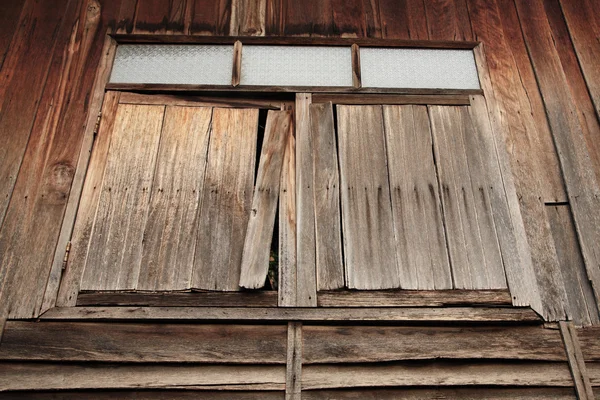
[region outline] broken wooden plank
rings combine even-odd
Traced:
[[[137,283],[141,263],[143,234],[148,212],[148,206],[165,108],[165,106],[120,105],[117,110],[116,118],[105,168],[100,197],[89,244],[85,267],[81,285],[81,290],[107,290],[134,289]],[[140,150],[135,152],[130,151],[134,147]]]
[[[311,131],[309,106],[313,100],[310,93],[296,93],[295,116],[296,140],[296,190],[297,232],[297,272],[296,305],[309,307],[316,306],[317,299],[316,254],[314,206],[313,181],[313,147]]]
[[[340,213],[340,182],[338,164],[337,146],[334,122],[333,107],[331,103],[310,104],[310,114],[313,151],[313,184],[315,223],[315,252],[318,290],[338,289],[344,287],[344,268],[342,258],[341,220]]]
[[[587,372],[585,364],[575,329],[572,322],[560,321],[559,324],[560,330],[568,360],[576,392],[579,399],[594,399],[594,395]]]
[[[238,290],[243,247],[251,206],[254,178],[258,125],[258,109],[226,109],[214,108],[213,115],[207,164],[202,197],[192,282],[194,288],[225,291]]]
[[[261,288],[264,284],[268,272],[270,251],[277,208],[282,167],[286,144],[293,128],[292,121],[292,113],[288,111],[268,111],[266,125],[251,210],[244,242],[239,285],[245,288],[252,289]]]
[[[482,385],[505,386],[533,386],[572,387],[572,382],[567,363],[532,363],[528,364],[509,362],[499,363],[473,364],[441,363],[436,363],[421,365],[416,369],[414,365],[369,365],[365,366],[341,365],[326,365],[304,366],[302,387],[306,390],[333,388],[379,387],[394,386],[463,386]]]
[[[286,365],[286,325],[229,325],[140,323],[34,322],[8,321],[5,330],[0,351],[0,360],[25,360],[107,362],[188,362],[248,364],[257,363]],[[270,349],[264,352],[265,345]]]
[[[347,287],[358,289],[375,289],[398,288],[400,283],[396,259],[389,183],[386,161],[382,106],[338,106],[338,134],[341,184],[342,218],[346,280]]]
[[[147,220],[144,230],[140,271],[136,289],[141,290],[175,290],[190,289],[198,224],[199,199],[202,197],[212,112],[211,108],[167,106],[165,113],[161,137],[152,186],[152,191]]]
[[[452,289],[452,278],[442,215],[441,203],[432,146],[432,137],[426,107],[406,106],[383,106],[384,116],[386,145],[397,258],[400,275],[400,286],[405,289],[417,289],[428,290]]]
[[[63,307],[51,309],[41,316],[41,320],[79,320],[88,321],[133,320],[156,320],[257,321],[378,321],[388,324],[412,322],[465,324],[478,323],[527,324],[539,324],[544,321],[529,308],[467,307],[387,307],[383,308],[371,307],[355,308],[343,307],[327,308],[257,307],[237,306],[217,307],[189,307],[183,306],[163,307],[159,306],[143,307],[117,307],[113,306],[73,307]]]
[[[285,400],[301,400],[302,366],[302,323],[298,322],[290,322],[288,325],[287,353],[286,374],[286,389]]]
[[[183,365],[149,365],[141,366],[121,365],[67,364],[15,363],[1,363],[0,367],[4,373],[0,376],[0,386],[4,391],[25,390],[103,389],[138,389],[142,387],[146,389],[166,388],[228,390],[284,390],[285,382],[285,366],[211,366]]]
[[[351,326],[311,326],[303,327],[303,359],[305,364],[344,363],[386,362],[407,360],[452,359],[501,359],[551,361],[566,361],[567,357],[564,350],[560,334],[557,330],[543,328],[538,326],[525,327],[417,327]]]

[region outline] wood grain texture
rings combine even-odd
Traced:
[[[404,39],[425,40],[429,39],[428,27],[425,6],[425,2],[421,0],[379,0],[379,6],[381,18],[382,34],[383,38]]]
[[[25,0],[13,0],[15,1],[4,2],[0,7],[0,70],[1,70],[6,56],[8,52],[20,19],[21,13],[25,4]]]
[[[162,400],[166,398],[176,400],[263,400],[284,400],[286,394],[282,391],[249,391],[230,389],[232,390],[210,390],[199,388],[198,390],[180,389],[159,389],[147,390],[134,388],[129,390],[109,390],[103,391],[93,390],[44,391],[18,392],[19,399],[62,400],[89,400],[93,399],[98,400],[112,399],[116,398],[128,400]],[[8,392],[4,393],[0,392],[0,400],[10,399],[14,398],[14,393]],[[565,397],[559,397],[560,400],[565,400],[571,398]],[[535,399],[532,397],[526,397],[527,400]],[[556,391],[547,393],[561,393]],[[519,400],[525,399],[521,397]]]
[[[301,392],[302,374],[302,324],[298,322],[290,322],[288,325],[287,350],[286,369],[286,387],[285,400],[300,400],[302,396]]]
[[[429,39],[434,40],[472,40],[473,35],[469,23],[468,11],[466,6],[466,2],[457,0],[435,0],[423,2],[425,6],[428,27]]]
[[[266,10],[266,0],[232,0],[231,5],[231,21],[229,35],[232,36],[265,36]]]
[[[93,389],[138,389],[142,387],[148,389],[166,388],[177,389],[247,390],[284,390],[285,380],[285,366],[209,366],[187,365],[183,366],[159,365],[134,366],[128,365],[100,365],[21,363],[2,363],[0,367],[3,371],[0,381],[0,387],[5,391],[28,390]]]
[[[568,303],[568,313],[573,322],[579,326],[585,326],[596,325],[600,322],[598,310],[591,285],[587,276],[585,266],[577,238],[569,206],[565,205],[548,205],[547,211],[559,260]]]
[[[188,3],[191,7],[190,12],[189,33],[193,35],[227,35],[230,29],[231,15],[231,2],[227,0],[189,0]]]
[[[318,290],[338,289],[344,287],[344,269],[342,257],[341,221],[340,212],[340,183],[338,163],[337,145],[335,132],[333,108],[332,103],[310,104],[311,131],[313,148],[313,182],[316,254],[317,284]]]
[[[147,219],[150,196],[159,143],[165,110],[164,106],[120,105],[117,111],[114,129],[108,154],[94,226],[91,234],[81,286],[81,290],[117,290],[134,289],[137,284],[141,263],[144,227]],[[130,151],[132,147],[140,148],[135,152]]]
[[[516,301],[523,299],[533,302],[533,306],[551,320],[564,318],[564,290],[561,286],[558,263],[549,225],[545,212],[542,193],[547,184],[539,178],[544,176],[544,172],[537,172],[537,164],[531,154],[537,154],[535,140],[536,128],[530,113],[526,94],[518,76],[516,64],[506,41],[503,30],[498,28],[502,24],[497,4],[473,0],[469,2],[469,13],[474,33],[479,40],[485,42],[486,64],[489,68],[480,70],[489,72],[482,76],[482,86],[486,92],[486,100],[495,137],[500,138],[496,147],[498,152],[505,152],[509,155],[501,162],[502,171],[513,171],[502,176],[509,186],[514,184],[516,197],[510,189],[506,191],[511,211],[511,218],[515,221],[523,220],[524,232],[519,233],[518,247],[524,267],[525,275],[521,291],[516,285],[517,280],[513,280]],[[536,276],[533,281],[528,270],[529,258],[532,260],[532,270]],[[478,63],[483,63],[481,55],[483,51],[479,50]]]
[[[385,142],[382,110],[381,106],[338,106],[338,139],[341,183],[342,219],[346,280],[346,287],[356,289],[375,289],[398,288],[400,283],[395,252],[394,235],[389,183],[386,165]]]
[[[59,306],[75,305],[87,259],[88,249],[95,221],[97,209],[101,195],[103,178],[115,124],[119,97],[119,92],[108,92],[103,104],[104,118],[101,122],[94,144],[83,186],[75,223],[71,240],[71,250],[69,262],[67,263],[57,300]]]
[[[297,273],[296,306],[316,306],[317,298],[316,253],[314,207],[313,178],[313,148],[309,107],[312,101],[311,93],[296,93],[295,116],[296,140],[296,195],[297,229]]]
[[[411,104],[422,105],[431,105],[435,104],[446,105],[470,105],[469,96],[453,95],[438,96],[412,95],[358,94],[338,94],[316,93],[312,95],[314,103],[324,103],[331,102],[334,104],[357,105],[375,105],[379,104],[392,105],[407,105]]]
[[[296,304],[297,276],[297,260],[296,245],[297,241],[296,178],[296,144],[293,128],[287,140],[281,175],[279,199],[279,209],[280,215],[279,219],[278,258],[279,267],[278,274],[278,306],[293,306]]]
[[[435,163],[432,148],[432,137],[426,107],[406,106],[383,106],[386,144],[397,258],[400,275],[400,286],[405,289],[418,289],[427,290],[452,289],[453,286],[445,234]]]
[[[596,327],[577,328],[577,335],[584,358],[586,362],[596,362],[600,361],[600,341],[598,340],[600,337],[600,328]]]
[[[194,253],[197,237],[199,201],[202,197],[212,112],[211,108],[167,106],[165,113],[161,137],[153,180],[147,220],[143,235],[142,253],[140,270],[136,288],[140,290],[180,290],[190,288],[194,259]]]
[[[57,322],[48,322],[40,323],[9,321],[6,327],[0,351],[0,360],[27,360],[105,362],[189,362],[250,364],[254,363],[273,364],[286,364],[286,325],[210,325],[111,323]],[[268,352],[263,351],[265,347],[269,348]]]
[[[594,399],[594,396],[579,343],[576,332],[572,323],[573,322],[560,321],[559,324],[561,334],[564,344],[576,392],[579,399]]]
[[[252,203],[250,215],[246,232],[243,250],[239,285],[244,288],[255,289],[263,286],[268,273],[270,252],[278,201],[280,182],[286,144],[293,128],[292,119],[292,113],[288,111],[268,111],[267,119]]]
[[[192,282],[194,288],[210,290],[239,290],[240,272],[244,242],[251,206],[254,178],[258,122],[258,109],[223,109],[215,108],[213,112],[212,125],[201,207]]]
[[[298,36],[308,36],[313,37],[332,36],[334,31],[333,12],[332,4],[330,0],[308,0],[302,3],[287,0],[283,0],[281,13],[280,24],[273,25],[268,34],[273,35]]]
[[[100,152],[104,163],[110,140],[105,141],[104,137],[111,135],[118,102],[120,98],[120,93],[114,92],[106,92],[106,106],[104,85],[108,82],[116,50],[116,43],[111,37],[106,37],[101,55],[100,64],[97,69],[92,91],[90,104],[85,124],[85,129],[76,169],[66,209],[56,247],[40,313],[55,306],[58,301],[63,305],[69,304],[73,305],[81,280],[84,264],[81,258],[77,268],[71,269],[63,275],[63,271],[69,265],[64,265],[66,249],[74,234],[76,216],[78,215],[79,206],[90,207],[84,204],[90,200],[90,189],[83,195],[85,182],[93,148],[100,131],[102,109],[104,108],[105,120],[103,129],[103,139],[99,140],[98,144],[103,143]],[[89,240],[94,215],[98,200],[97,196],[93,196],[92,208],[84,218],[86,235],[85,243]],[[92,186],[100,188],[105,164],[98,171],[90,173],[90,179],[95,182]],[[78,235],[78,241],[82,241],[83,228],[79,227]],[[84,255],[86,251],[82,246],[78,251]],[[62,284],[62,293],[59,291]]]
[[[523,32],[543,98],[562,168],[568,195],[587,271],[593,286],[597,303],[600,301],[600,215],[597,211],[600,207],[600,191],[586,145],[580,121],[577,115],[576,106],[560,63],[556,49],[553,44],[549,25],[547,19],[539,17],[539,12],[543,13],[543,4],[539,1],[525,2],[517,1],[517,8],[523,28]]]
[[[171,6],[180,7],[181,1],[177,0],[173,1],[155,0],[138,0],[137,3],[135,13],[135,21],[133,29],[133,32],[137,34],[152,33],[166,33],[169,20]],[[183,28],[183,24],[180,22],[181,28]]]
[[[222,308],[218,304],[214,307],[194,307],[182,306],[183,303],[169,307],[160,307],[156,305],[149,307],[117,307],[113,306],[103,307],[99,306],[87,307],[62,307],[51,309],[41,316],[41,320],[79,320],[88,321],[139,320],[143,321],[160,320],[251,321],[365,321],[403,324],[408,322],[469,324],[474,323],[539,324],[544,321],[529,308],[467,307],[463,306],[442,308],[410,307],[405,306],[381,308],[377,307],[352,308],[346,307],[325,308],[255,307],[242,306],[234,307],[230,304]]]
[[[239,40],[234,43],[233,54],[232,80],[232,86],[235,87],[239,85],[240,81],[241,72],[242,54],[242,44]]]
[[[481,385],[504,386],[529,386],[572,387],[572,382],[567,363],[537,363],[527,364],[505,362],[484,364],[436,363],[416,366],[412,365],[372,365],[364,366],[342,365],[337,366],[327,365],[304,366],[302,387],[307,390],[333,388],[383,387],[392,386],[470,386]]]
[[[135,18],[136,9],[138,0],[121,0],[120,8],[117,15],[117,25],[116,23],[115,33],[124,34],[131,34],[134,28]]]
[[[472,328],[436,327],[431,328],[346,326],[342,327],[306,326],[303,329],[303,357],[305,364],[383,362],[388,361],[438,359],[493,359],[497,358],[517,360],[567,361],[559,331],[537,327],[476,327]]]
[[[184,93],[180,95],[166,94],[149,94],[130,92],[122,92],[120,98],[120,103],[125,104],[165,105],[170,106],[212,107],[225,108],[246,108],[281,109],[282,105],[288,103],[284,101],[272,100],[256,97],[255,98],[249,97],[244,98],[227,96],[195,96]]]
[[[138,292],[134,293],[130,292],[102,292],[80,293],[77,297],[77,306],[93,306],[97,305],[116,306],[149,306],[166,307],[189,306],[204,307],[208,306],[221,307],[243,306],[252,307],[275,307],[277,304],[277,293],[273,291],[238,291],[236,292],[162,292],[156,293]]]

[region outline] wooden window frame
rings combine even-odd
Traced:
[[[232,294],[192,293],[187,303],[182,303],[181,293],[147,295],[131,293],[114,293],[113,297],[97,298],[100,294],[85,294],[79,299],[79,291],[71,296],[60,296],[61,285],[72,286],[72,282],[63,282],[63,272],[69,252],[69,246],[81,194],[105,92],[109,90],[136,91],[141,93],[190,92],[216,93],[221,95],[247,93],[314,93],[313,102],[324,102],[331,101],[338,104],[412,104],[470,105],[470,95],[484,95],[484,90],[410,89],[367,89],[360,87],[360,64],[358,50],[360,46],[400,48],[473,49],[482,89],[484,85],[481,75],[483,67],[487,71],[481,42],[417,41],[374,39],[323,38],[210,37],[155,35],[116,35],[107,35],[92,94],[82,147],[54,258],[41,312],[56,308],[97,305],[110,305],[115,311],[122,306],[157,307],[171,308],[175,305],[193,307],[231,307],[246,306],[263,308],[299,305],[277,303],[277,296],[241,292]],[[293,87],[239,86],[239,56],[235,56],[231,86],[197,85],[179,85],[113,84],[109,82],[118,44],[128,43],[181,44],[234,44],[234,54],[239,55],[242,44],[281,45],[303,45],[351,46],[352,51],[354,87]],[[344,304],[338,303],[339,293],[325,294],[318,303],[319,308],[336,307],[408,307],[412,306],[433,307],[444,305],[461,305],[482,304],[508,306],[511,294],[506,290],[487,290],[410,291],[410,298],[400,290],[358,294],[350,292],[345,298]],[[318,307],[316,300],[311,307]],[[254,296],[256,301],[247,302]]]

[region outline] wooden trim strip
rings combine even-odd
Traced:
[[[353,87],[358,89],[362,87],[361,71],[360,56],[360,50],[358,45],[355,42],[351,47],[351,55],[352,71]]]
[[[438,290],[434,291],[422,290],[401,290],[357,291],[344,290],[346,291],[319,291],[317,296],[318,306],[323,307],[431,307],[465,305],[498,305],[511,306],[511,296],[509,290]]]
[[[301,400],[302,365],[302,323],[298,322],[290,322],[288,325],[287,360],[286,373],[286,387],[285,400]]]
[[[594,396],[589,376],[588,375],[583,355],[580,346],[576,331],[572,322],[560,321],[559,324],[561,334],[565,347],[570,369],[578,399],[583,400],[594,400]]]
[[[350,38],[302,37],[260,37],[238,36],[198,36],[176,35],[162,35],[150,34],[146,35],[124,34],[116,34],[111,36],[119,43],[158,43],[162,44],[175,43],[208,44],[232,44],[239,40],[246,45],[264,45],[339,46],[350,46],[354,44],[365,47],[388,47],[411,48],[454,49],[472,49],[477,46],[480,42],[476,41],[440,41],[418,40],[387,39],[369,38]]]
[[[235,87],[227,85],[195,85],[181,84],[117,83],[108,83],[106,86],[107,90],[134,91],[150,91],[157,92],[172,91],[176,92],[183,91],[210,91],[221,92],[225,91],[234,92],[288,93],[365,93],[380,94],[384,93],[395,94],[430,95],[474,95],[483,94],[482,89],[425,89],[403,88],[363,88],[357,89],[353,87],[303,86],[266,86],[242,85]]]
[[[443,105],[466,106],[470,105],[470,99],[469,95],[406,95],[384,94],[339,94],[317,93],[313,95],[313,103],[323,103],[332,102],[333,104],[356,105],[378,105],[382,104],[389,105]]]
[[[416,307],[362,308],[297,308],[287,307],[275,308],[253,307],[110,307],[58,307],[49,310],[39,318],[45,320],[204,320],[208,321],[223,320],[252,321],[378,321],[389,323],[399,322],[406,323],[466,323],[539,324],[544,321],[531,308],[500,308],[456,307],[438,308]]]
[[[194,307],[201,307],[205,306],[214,307],[277,307],[277,291],[245,291],[243,292],[212,292],[148,293],[106,292],[100,292],[80,293],[77,299],[77,306],[96,306],[100,305],[109,306],[140,306],[181,307],[189,306]]]
[[[232,86],[235,87],[240,84],[241,74],[242,52],[242,42],[238,40],[234,42],[233,55],[232,79]]]
[[[157,105],[178,106],[207,107],[230,108],[256,108],[278,110],[293,105],[293,101],[289,100],[273,99],[267,99],[263,97],[230,97],[225,95],[219,96],[204,95],[198,96],[192,96],[184,94],[152,94],[129,92],[122,92],[120,96],[119,104]]]
[[[81,149],[64,216],[55,252],[40,311],[42,313],[56,305],[62,275],[66,249],[72,235],[76,216],[82,192],[96,132],[98,120],[103,104],[105,88],[109,80],[117,47],[116,41],[109,36],[106,36],[101,60],[97,72],[92,91],[92,95],[88,112]],[[68,287],[64,292],[69,292]]]

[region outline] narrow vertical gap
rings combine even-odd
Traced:
[[[272,236],[269,254],[269,263],[268,272],[262,290],[271,290],[278,291],[279,273],[279,219],[280,215],[279,202],[278,200],[277,207],[274,222],[273,234]]]
[[[266,109],[259,109],[258,123],[257,140],[255,159],[254,182],[254,186],[256,186],[256,182],[260,161],[260,157],[261,155],[265,132],[268,110]]]
[[[430,108],[428,105],[426,108],[430,126],[429,133],[431,135],[432,145],[432,149],[431,149],[433,157],[435,176],[436,174],[436,180],[438,184],[439,200],[440,201],[439,208],[441,212],[443,228],[445,235],[445,244],[449,262],[450,266],[451,275],[452,283],[452,288],[456,290],[455,274],[452,257],[449,247],[449,233],[446,224],[446,220],[443,197],[444,196],[442,184],[440,178],[439,170],[439,166],[435,149],[436,143],[435,136],[433,132],[433,123],[431,119]]]
[[[339,181],[338,184],[338,200],[340,224],[340,237],[343,268],[344,272],[343,276],[344,280],[344,287],[347,287],[346,264],[345,249],[344,226],[343,222],[342,203],[341,167],[338,126],[337,109],[337,104],[332,104],[334,137],[336,149]]]

